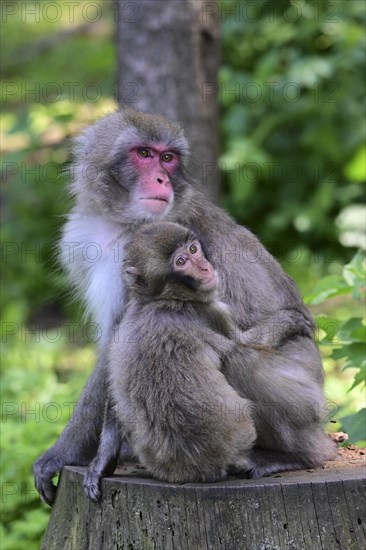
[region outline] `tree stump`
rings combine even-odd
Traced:
[[[42,546],[42,550],[217,550],[314,550],[325,549],[361,550],[366,548],[366,481],[364,467],[323,469],[284,473],[257,480],[231,479],[220,483],[175,485],[141,477],[144,470],[131,466],[116,470],[116,475],[102,480],[102,503],[97,505],[88,500],[83,491],[83,467],[66,467],[62,473],[56,500]]]

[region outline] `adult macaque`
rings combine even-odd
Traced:
[[[147,221],[162,220],[178,222],[194,230],[205,249],[207,257],[219,272],[219,293],[229,307],[236,326],[244,332],[243,341],[276,346],[276,366],[279,355],[283,357],[283,370],[277,373],[286,380],[286,398],[291,403],[298,403],[297,375],[315,382],[318,389],[311,407],[319,420],[323,413],[323,372],[319,354],[312,339],[313,322],[293,282],[251,232],[235,223],[226,213],[212,204],[188,178],[188,144],[180,127],[162,117],[141,113],[128,108],[104,118],[86,130],[76,142],[74,167],[75,175],[71,190],[75,198],[75,205],[65,226],[61,244],[64,251],[63,262],[73,283],[85,300],[87,310],[102,329],[98,363],[83,392],[73,417],[56,443],[37,460],[34,466],[36,486],[45,502],[53,503],[56,491],[51,478],[66,465],[87,465],[96,454],[103,421],[101,413],[106,403],[105,374],[105,349],[112,329],[124,308],[124,290],[119,270],[124,248],[138,225]],[[273,378],[266,377],[273,367],[264,352],[247,350],[243,368],[228,371],[231,385],[240,390],[246,390],[247,370],[258,372],[263,386],[250,388],[260,401],[272,395]],[[313,450],[312,463],[322,463],[331,452],[324,434]],[[291,456],[287,456],[285,448],[284,454],[271,460],[273,468],[265,464],[264,468],[284,469],[294,462]],[[87,249],[91,244],[101,252],[98,261],[88,261]],[[300,399],[297,417],[300,425],[302,412]],[[328,452],[318,451],[323,442]],[[270,411],[277,406],[271,399]],[[270,435],[265,446],[272,443]],[[305,445],[303,440],[297,444]]]
[[[215,481],[225,478],[229,471],[246,471],[252,468],[248,454],[256,435],[251,415],[251,402],[240,397],[220,371],[227,352],[237,346],[231,338],[235,332],[228,308],[216,297],[217,276],[211,264],[206,260],[200,244],[195,235],[183,226],[168,222],[156,222],[142,226],[127,246],[124,271],[128,297],[127,307],[114,337],[109,345],[108,376],[108,395],[111,405],[107,410],[97,455],[86,474],[84,484],[87,495],[93,500],[100,500],[100,477],[113,473],[124,437],[126,437],[135,455],[155,478],[174,483],[201,481]],[[133,325],[135,337],[131,340],[131,327]]]

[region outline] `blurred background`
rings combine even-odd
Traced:
[[[348,431],[350,441],[364,445],[365,326],[364,317],[366,207],[364,202],[366,161],[364,108],[365,40],[365,3],[359,0],[233,1],[219,2],[222,49],[218,85],[220,152],[218,163],[221,183],[218,202],[239,221],[255,232],[297,283],[318,324],[317,335],[324,361],[329,412],[327,429]],[[33,485],[31,466],[35,458],[53,443],[70,417],[81,390],[95,362],[95,336],[89,326],[81,324],[82,308],[72,296],[57,259],[57,243],[64,217],[70,206],[67,190],[71,138],[85,126],[117,107],[115,13],[113,2],[6,2],[2,2],[2,116],[1,143],[3,156],[1,205],[2,223],[2,431],[2,521],[0,545],[3,550],[37,549],[48,520],[49,509],[41,503]]]

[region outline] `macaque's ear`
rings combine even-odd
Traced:
[[[136,280],[139,276],[140,275],[138,270],[136,267],[132,266],[128,266],[125,270],[125,272],[127,275],[128,279],[132,282]]]
[[[126,273],[132,274],[136,276],[140,275],[139,274],[138,270],[137,268],[133,266],[130,266],[126,268]]]
[[[129,266],[125,268],[124,273],[125,278],[126,282],[129,286],[134,288],[135,290],[140,292],[144,289],[146,284],[143,277],[140,273],[139,269],[134,266]]]

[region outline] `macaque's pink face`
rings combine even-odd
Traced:
[[[130,156],[133,166],[138,170],[139,176],[137,188],[135,191],[134,198],[138,206],[147,212],[153,214],[162,214],[174,200],[174,192],[171,179],[179,164],[179,155],[176,151],[168,149],[164,146],[154,145],[152,146],[139,146],[135,147],[130,150]]]
[[[185,246],[178,249],[174,254],[172,262],[172,266],[174,271],[191,277],[199,283],[199,288],[205,290],[213,290],[217,285],[217,275],[212,265],[206,258],[202,250],[200,242],[196,239]]]

